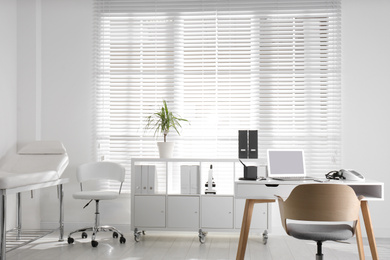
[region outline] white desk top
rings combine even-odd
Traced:
[[[250,181],[246,180],[239,180],[235,181],[235,194],[237,198],[266,199],[273,198],[277,195],[284,197],[288,197],[291,191],[295,186],[303,184],[316,183],[320,184],[320,182],[312,181],[284,181],[269,179],[265,180]],[[327,181],[325,178],[318,178],[324,180],[324,184],[330,183],[335,184],[342,184],[347,185],[353,188],[357,195],[363,195],[365,198],[365,200],[384,200],[384,183],[379,181],[371,180],[360,181],[334,180]]]
[[[319,177],[315,179],[317,179],[322,181],[324,182],[319,182],[311,180],[303,181],[288,181],[276,180],[268,178],[265,180],[236,180],[235,183],[252,184],[265,184],[290,185],[298,185],[306,183],[329,183],[336,184],[357,185],[371,185],[378,184],[383,185],[383,182],[367,179],[363,181],[359,181],[337,180],[329,180],[323,177]]]

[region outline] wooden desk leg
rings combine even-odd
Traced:
[[[236,260],[243,260],[245,256],[245,254],[247,243],[249,232],[252,216],[254,204],[254,200],[250,199],[246,199],[245,207],[243,217],[240,235],[238,248],[237,253]]]
[[[362,237],[362,233],[360,224],[360,220],[359,218],[356,224],[356,238],[358,249],[359,254],[359,258],[360,260],[364,260],[365,258],[363,244]]]
[[[372,223],[367,201],[361,201],[361,208],[365,226],[370,247],[371,253],[373,260],[378,260],[378,255],[375,238],[373,231]]]

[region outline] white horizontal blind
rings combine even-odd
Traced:
[[[175,157],[195,157],[236,158],[238,153],[237,143],[238,129],[259,129],[259,157],[265,158],[267,148],[305,148],[308,172],[312,174],[322,174],[331,169],[340,168],[340,122],[341,98],[340,5],[340,1],[320,0],[281,1],[271,0],[141,0],[137,1],[113,0],[95,0],[95,46],[94,69],[96,96],[96,128],[97,154],[99,159],[117,161],[130,168],[130,157],[159,157],[153,132],[144,132],[145,118],[160,108],[163,99],[167,100],[169,108],[184,118],[190,120],[191,125],[185,124],[180,136],[173,132],[168,135],[168,141],[175,141]]]

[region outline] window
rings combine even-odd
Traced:
[[[130,158],[135,157],[159,157],[153,132],[145,132],[146,117],[157,110],[165,99],[172,110],[192,123],[184,127],[180,136],[175,133],[168,134],[168,140],[175,141],[175,157],[237,158],[238,150],[237,145],[238,129],[259,129],[259,158],[265,158],[267,148],[301,148],[305,150],[307,169],[310,174],[323,174],[330,170],[339,168],[340,162],[341,63],[340,54],[340,1],[305,1],[217,0],[169,0],[117,1],[95,0],[95,52],[94,63],[97,158],[116,161],[126,166],[129,174],[126,183],[130,183]]]

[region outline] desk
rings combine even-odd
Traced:
[[[239,242],[236,259],[240,260],[244,259],[250,226],[254,203],[264,203],[275,202],[275,194],[285,198],[287,198],[294,187],[301,184],[314,183],[319,183],[312,181],[299,181],[301,182],[289,181],[264,180],[262,181],[235,181],[235,194],[236,198],[246,199]],[[371,252],[373,260],[377,260],[378,256],[375,239],[372,226],[370,213],[368,206],[368,201],[379,201],[384,200],[384,183],[370,180],[367,180],[363,182],[353,181],[336,181],[332,180],[324,183],[335,183],[348,185],[352,188],[358,196],[362,194],[365,198],[361,203],[361,208]],[[364,253],[360,227],[359,225],[356,236],[360,258],[360,259],[364,259]]]

